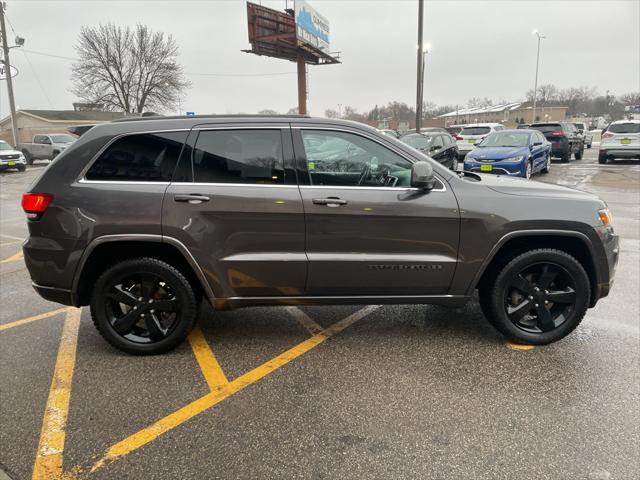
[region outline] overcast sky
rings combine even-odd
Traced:
[[[616,94],[640,90],[640,1],[476,0],[425,0],[425,38],[432,46],[426,65],[425,99],[440,104],[464,105],[471,96],[511,101],[521,99],[534,82],[536,43],[532,30],[536,27],[548,37],[542,43],[539,83],[553,83],[560,88],[587,85]],[[132,26],[139,22],[173,35],[181,48],[180,60],[192,85],[182,103],[183,111],[202,113],[253,113],[266,108],[284,112],[297,104],[295,63],[242,53],[248,46],[245,1],[79,0],[8,0],[7,15],[16,33],[26,39],[25,48],[12,49],[12,63],[21,73],[13,80],[17,105],[22,108],[70,109],[75,98],[69,91],[70,60],[33,53],[36,52],[74,58],[74,47],[80,27],[109,21]],[[342,64],[309,67],[309,111],[321,116],[327,108],[337,109],[338,104],[354,106],[360,111],[394,100],[415,104],[416,70],[417,0],[310,0],[310,4],[330,21],[332,51],[341,52]],[[3,117],[9,111],[5,81],[1,82],[0,111]],[[261,1],[262,5],[284,10],[285,0]],[[283,75],[261,76],[236,76],[274,73]],[[217,74],[221,76],[200,76],[195,73]],[[10,40],[16,36],[7,25]]]

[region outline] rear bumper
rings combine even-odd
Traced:
[[[32,285],[35,290],[40,296],[46,300],[58,303],[65,305],[74,306],[73,298],[70,290],[53,287],[45,286],[32,283]]]
[[[600,154],[616,158],[640,158],[640,147],[630,148],[621,148],[617,146],[615,147],[613,146],[609,147],[601,145],[599,150]]]

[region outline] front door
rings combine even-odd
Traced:
[[[294,296],[303,294],[306,277],[307,262],[304,247],[305,240],[303,207],[292,164],[294,160],[289,125],[265,125],[252,127],[204,126],[191,132],[173,180],[166,192],[163,207],[163,235],[177,239],[189,248],[207,278],[216,297]]]
[[[300,190],[304,204],[306,224],[306,249],[309,265],[306,295],[315,296],[373,295],[384,296],[419,295],[440,295],[448,292],[455,268],[459,237],[459,216],[456,199],[445,181],[440,178],[435,189],[427,192],[410,187],[410,162],[402,154],[362,131],[346,127],[338,130],[300,125],[293,128],[294,144],[301,176]]]

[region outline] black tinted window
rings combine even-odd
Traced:
[[[87,180],[151,181],[170,181],[184,142],[186,138],[187,132],[165,132],[163,133],[137,134],[125,136],[117,140],[107,148],[89,170],[86,175]]]
[[[555,131],[561,131],[563,127],[559,124],[555,123],[556,124],[538,124],[530,126],[531,129],[534,129],[539,131],[543,133],[547,133]]]
[[[464,127],[460,133],[460,135],[484,135],[489,133],[490,131],[490,127]]]
[[[200,132],[193,151],[194,182],[207,183],[235,183],[284,184],[282,145],[280,130],[214,130]]]

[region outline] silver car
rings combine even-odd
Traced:
[[[605,164],[609,161],[617,158],[634,159],[640,159],[640,120],[619,120],[611,123],[608,128],[602,135],[599,153],[599,164]]]
[[[474,149],[476,144],[481,142],[486,136],[495,131],[504,130],[504,125],[497,123],[479,123],[473,124],[465,125],[459,133],[455,136],[458,148],[460,159],[463,159],[470,151]]]

